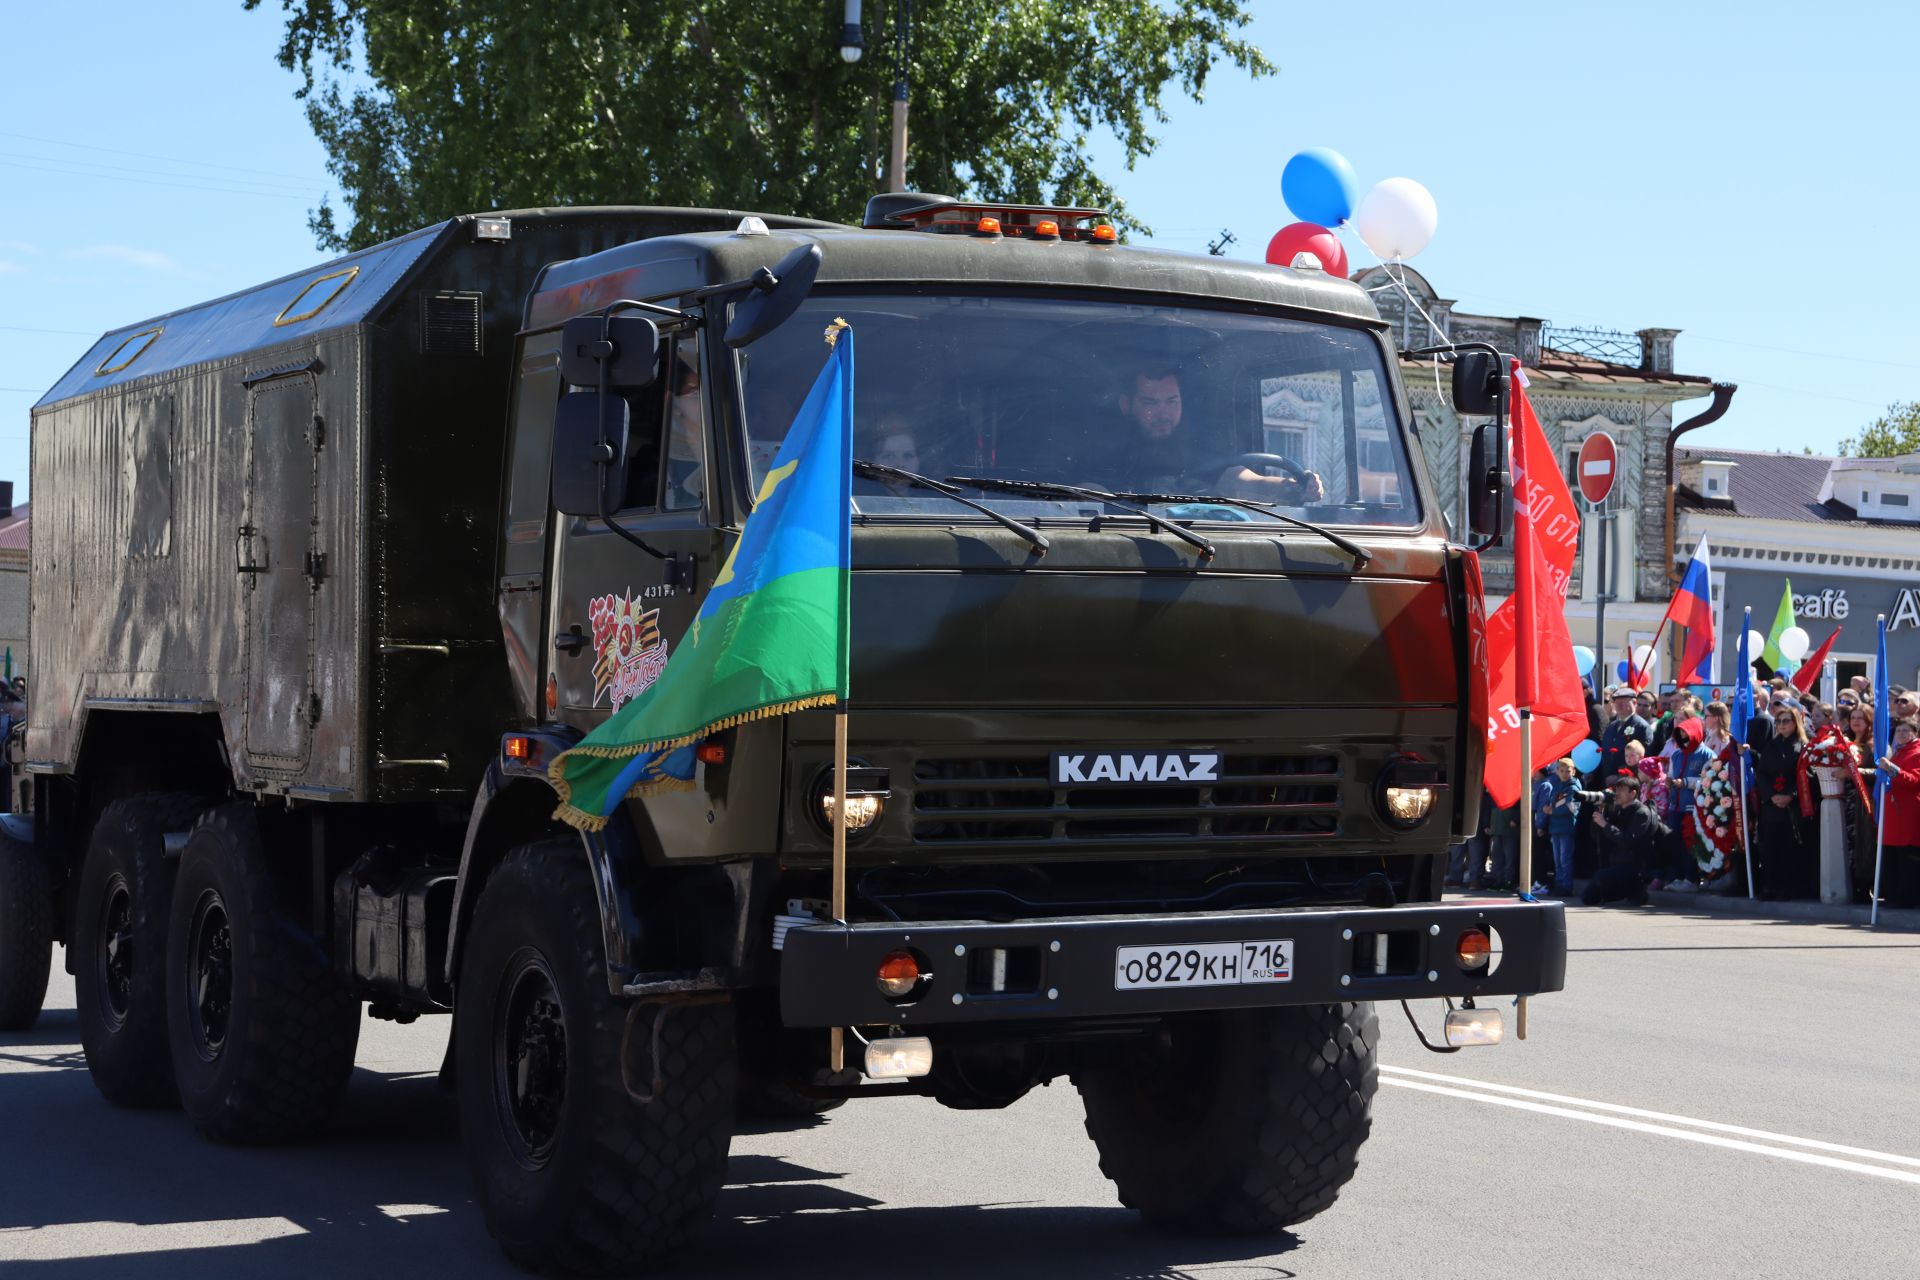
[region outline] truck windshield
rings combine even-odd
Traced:
[[[1157,514],[1222,522],[1269,520],[1256,508],[1198,501],[1210,496],[1245,499],[1323,524],[1411,526],[1421,522],[1402,432],[1392,406],[1379,344],[1364,331],[1303,320],[1184,307],[987,294],[942,296],[822,294],[811,298],[791,320],[739,355],[755,489],[827,355],[821,334],[835,317],[850,321],[858,341],[855,399],[856,457],[925,476],[1054,482],[1148,496]],[[956,515],[952,501],[909,484],[855,477],[856,504],[868,515]],[[997,507],[1036,518],[1082,510],[1088,503],[1056,495],[975,491]]]

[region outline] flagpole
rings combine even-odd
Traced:
[[[1518,883],[1516,889],[1523,900],[1532,900],[1532,867],[1533,793],[1531,783],[1532,717],[1530,707],[1520,709],[1520,763],[1521,777],[1519,823]],[[1524,993],[1516,999],[1516,1035],[1519,1040],[1526,1040],[1528,1001]]]
[[[1877,916],[1881,891],[1881,877],[1884,854],[1885,793],[1883,789],[1877,820],[1877,841],[1874,879],[1870,911],[1870,927],[1877,927]],[[1880,766],[1876,760],[1875,765],[1877,772]]]
[[[847,704],[842,700],[835,705],[834,732],[832,854],[830,900],[831,918],[844,926],[847,914],[846,798],[848,746]],[[837,1074],[844,1070],[845,1052],[843,1027],[836,1025],[830,1030],[830,1069]]]
[[[1739,766],[1741,831],[1743,850],[1750,900],[1756,900],[1750,840],[1750,828],[1753,823],[1748,811],[1747,766],[1745,756],[1747,748],[1745,743],[1736,743],[1736,762]]]

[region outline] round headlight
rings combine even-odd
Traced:
[[[1384,790],[1384,799],[1389,816],[1398,823],[1412,825],[1424,821],[1431,809],[1434,797],[1433,789],[1425,786],[1386,786]]]
[[[879,796],[865,795],[858,796],[850,795],[846,798],[844,821],[848,831],[862,831],[873,825],[883,812],[884,802]],[[822,820],[830,829],[834,818],[835,796],[829,791],[820,797]]]

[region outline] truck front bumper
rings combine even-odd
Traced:
[[[962,921],[825,924],[793,928],[785,936],[779,980],[783,1021],[791,1027],[935,1024],[1049,1020],[1340,1002],[1536,994],[1563,988],[1566,950],[1564,911],[1560,903],[1490,900],[1374,908],[1296,908],[1231,912],[1029,919],[1010,923]],[[1168,952],[1220,944],[1291,942],[1289,977],[1259,981],[1228,981],[1216,972],[1210,984],[1123,986],[1120,948],[1155,948]],[[881,961],[896,950],[914,954],[924,977],[910,1000],[890,1000],[875,982]],[[1492,930],[1497,964],[1465,970],[1456,958],[1459,935],[1475,925]]]

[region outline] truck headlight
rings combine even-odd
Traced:
[[[850,763],[847,774],[845,811],[840,816],[849,834],[864,833],[876,825],[884,813],[886,801],[890,793],[890,775],[887,769]],[[819,770],[811,788],[814,817],[820,828],[830,834],[835,820],[834,777],[832,767]]]
[[[1384,792],[1386,806],[1390,817],[1400,823],[1411,825],[1425,820],[1432,806],[1434,794],[1430,788],[1423,786],[1387,786]]]

